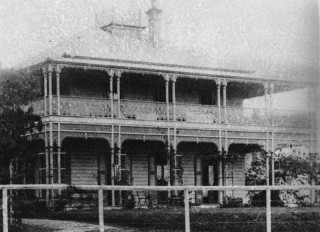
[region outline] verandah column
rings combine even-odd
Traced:
[[[169,102],[169,76],[167,73],[164,78],[165,80],[165,85],[166,101],[166,120],[169,121],[170,119],[169,120],[170,115]]]
[[[170,121],[170,113],[169,96],[169,83],[170,79],[169,74],[166,74],[164,77],[165,81],[165,85],[166,101],[166,120],[169,121]],[[170,127],[168,127],[167,130],[167,164],[170,165]],[[169,180],[167,184],[169,186],[171,185],[170,181],[170,177],[169,176]],[[171,194],[169,190],[168,192],[168,196],[170,199]]]
[[[228,149],[227,134],[227,130],[225,130],[224,147],[225,154],[222,153],[223,156],[219,161],[218,166],[219,164],[219,186],[222,186],[223,184],[223,170],[225,169],[225,165],[222,159],[226,158],[224,156],[226,153],[227,155]],[[227,80],[225,79],[223,79],[221,85],[222,83],[223,91],[223,101],[224,117],[223,121],[226,125],[227,121],[227,88]],[[222,204],[223,202],[223,200],[224,192],[220,191],[219,194],[219,203]],[[222,140],[222,135],[220,130],[219,135],[219,136]],[[219,95],[219,100],[220,98],[220,93]],[[222,149],[220,147],[221,151],[222,152]],[[220,143],[219,146],[221,146]]]
[[[57,142],[57,161],[58,177],[58,184],[61,184],[61,135],[60,133],[61,127],[60,123],[58,123],[58,127]],[[59,189],[59,195],[61,195],[61,189]]]
[[[171,78],[172,82],[172,95],[173,111],[173,120],[175,123],[176,119],[176,96],[175,91],[176,93],[175,89],[176,89],[175,85],[176,81],[176,77],[174,74]]]
[[[228,144],[229,146],[228,139],[228,131],[229,130],[225,129],[224,134],[224,151],[222,155],[222,160],[220,160],[220,162],[219,167],[220,165],[219,171],[219,175],[221,175],[221,186],[226,185],[226,178],[225,174],[223,177],[223,173],[224,173],[226,168],[226,164],[225,160],[228,153],[228,148],[229,150]],[[223,192],[219,193],[221,194],[220,198],[220,202],[218,203],[222,204],[223,202],[223,198],[225,194],[224,190]]]
[[[57,109],[57,115],[59,115],[60,117],[61,111],[60,95],[60,77],[61,69],[59,65],[57,65],[56,68],[56,89],[57,101],[56,105]]]
[[[222,163],[221,159],[219,159],[218,164],[218,169],[219,173],[218,178],[218,186],[222,186],[223,181],[222,177],[223,179],[222,173],[223,175],[222,167]],[[219,130],[219,146],[218,150],[220,158],[223,156],[222,147],[222,132],[220,128]],[[223,193],[220,191],[219,190],[218,201],[221,205],[223,202]]]
[[[44,129],[45,145],[45,157],[46,173],[46,184],[49,184],[50,183],[49,178],[50,175],[49,170],[49,152],[48,141],[47,128],[47,124],[44,124]],[[47,188],[46,193],[46,203],[48,207],[49,204],[49,191]]]
[[[226,89],[227,85],[227,80],[225,79],[224,78],[222,83],[223,89],[223,100],[224,116],[224,123],[227,123],[227,100],[226,100],[227,98],[226,93],[227,93]]]
[[[265,110],[265,116],[268,120],[270,116],[269,113],[268,98],[268,96],[269,86],[267,82],[265,82],[264,85],[264,94]]]
[[[120,103],[121,105],[120,94],[120,78],[122,74],[121,70],[117,70],[117,75],[116,73],[117,81],[117,89],[118,101],[117,112],[118,118],[120,118],[121,108]]]
[[[48,64],[48,73],[49,89],[49,115],[52,115],[52,75],[53,69],[51,64]]]
[[[114,125],[112,125],[111,130],[111,145],[110,150],[111,148],[111,185],[114,186],[115,171],[114,162],[115,149],[114,148]],[[112,206],[115,206],[115,191],[113,190],[111,191],[112,199]]]
[[[49,171],[50,175],[49,180],[50,180],[50,184],[53,184],[54,181],[53,176],[54,175],[53,172],[53,125],[51,121],[49,124],[49,155],[50,159],[49,161],[50,165],[49,167],[50,173]],[[51,193],[51,200],[53,197],[54,190],[52,188]]]
[[[121,127],[119,124],[118,129],[118,137],[117,146],[118,150],[117,157],[117,161],[118,175],[120,175],[120,180],[121,182],[122,174],[122,170],[121,153]],[[119,205],[122,205],[121,189],[119,192]]]
[[[221,123],[221,82],[220,78],[218,78],[216,83],[217,93],[217,98],[218,114],[219,112],[218,118],[219,116],[218,121],[220,125]]]
[[[267,153],[270,153],[271,163],[271,183],[273,186],[275,182],[274,171],[274,150],[273,145],[274,147],[273,142],[273,132],[271,132],[271,140],[272,142],[271,147],[270,149],[269,143],[270,139],[269,137],[269,133],[267,130],[266,135],[267,137],[266,142],[267,140],[266,145],[266,149]]]
[[[167,135],[167,164],[169,168],[170,171],[171,169],[170,165],[171,158],[170,137],[170,128],[168,128]],[[167,182],[167,186],[171,186],[171,181],[170,183],[171,178],[171,174],[169,170],[169,181]],[[172,197],[171,196],[171,191],[168,190],[168,198]]]
[[[43,67],[43,71],[44,87],[44,116],[48,115],[47,114],[47,72],[46,67]]]
[[[272,83],[270,83],[269,92],[270,90],[269,96],[270,94],[270,100],[269,105],[270,115],[272,127],[274,125],[273,114],[273,98],[274,88],[274,84]]]
[[[114,99],[113,92],[113,82],[114,72],[115,71],[111,70],[108,72],[109,78],[109,84],[110,100],[110,106],[111,110],[110,115],[112,119],[113,117],[113,99],[114,101],[113,97]]]
[[[181,166],[180,168],[181,162],[180,163],[181,155],[177,154],[177,132],[176,123],[174,126],[174,137],[173,146],[174,164],[174,185],[177,186],[180,184],[181,184]],[[173,121],[176,122],[176,84],[177,76],[173,75],[171,78],[172,82],[172,93],[173,111]]]

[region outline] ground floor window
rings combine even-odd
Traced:
[[[66,179],[66,154],[63,152],[59,153],[54,151],[53,156],[53,163],[54,164],[50,165],[50,161],[49,154],[43,153],[38,153],[38,168],[37,172],[38,178],[38,183],[41,184],[46,184],[47,180],[46,176],[47,170],[47,168],[50,174],[50,169],[52,166],[53,179],[53,183],[58,184],[59,182],[59,167],[58,163],[60,162],[60,173],[61,183],[64,184],[67,182]]]
[[[224,174],[225,178],[225,185],[228,186],[233,186],[234,182],[233,171],[233,162],[231,161],[226,161],[225,166],[225,170]],[[227,192],[226,190],[226,195],[231,196],[233,194],[232,191],[233,190],[228,190]]]
[[[65,184],[67,183],[66,178],[66,153],[62,152],[60,152],[60,176],[61,184]],[[58,152],[54,152],[53,155],[53,182],[57,184],[59,184],[59,170],[58,166],[59,160],[59,154]]]
[[[38,183],[41,184],[46,184],[46,157],[45,153],[38,153]]]

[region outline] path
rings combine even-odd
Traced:
[[[70,221],[53,220],[43,219],[22,219],[23,224],[42,227],[45,228],[53,229],[54,231],[63,232],[98,232],[99,230],[99,225],[92,224],[80,222]],[[119,227],[109,226],[105,225],[105,231],[118,232],[123,231],[127,231],[127,232],[131,231],[133,232],[134,230],[127,229]]]

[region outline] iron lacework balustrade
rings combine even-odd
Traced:
[[[162,102],[131,100],[120,99],[120,115],[118,115],[118,100],[114,100],[113,107],[113,114],[111,112],[111,100],[106,98],[91,98],[79,97],[61,96],[60,101],[60,108],[61,116],[85,117],[96,118],[109,118],[112,116],[116,118],[132,120],[163,121],[167,121],[167,104]],[[308,128],[312,126],[314,121],[312,116],[309,112],[288,110],[270,110],[254,108],[247,108],[236,106],[223,108],[222,106],[220,112],[221,118],[221,122],[225,124],[248,126],[280,126],[285,127]],[[190,104],[178,102],[175,107],[176,121],[182,122],[212,124],[219,123],[219,108],[215,105]],[[40,98],[33,101],[31,105],[35,113],[44,116],[44,99]],[[53,115],[58,115],[57,102],[57,98],[53,96]],[[169,120],[173,121],[173,104],[169,103]],[[47,105],[49,105],[48,98]]]

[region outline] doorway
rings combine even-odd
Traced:
[[[156,177],[156,185],[159,186],[167,186],[170,179],[170,171],[168,163],[168,160],[166,155],[156,155],[155,157]],[[166,204],[168,201],[168,191],[159,191],[157,195],[157,198],[158,204]]]
[[[205,186],[217,186],[219,177],[218,162],[216,159],[212,158],[203,158],[202,161],[202,185]],[[203,203],[207,203],[208,204],[213,203],[217,203],[218,201],[218,191],[205,191],[203,194]]]

